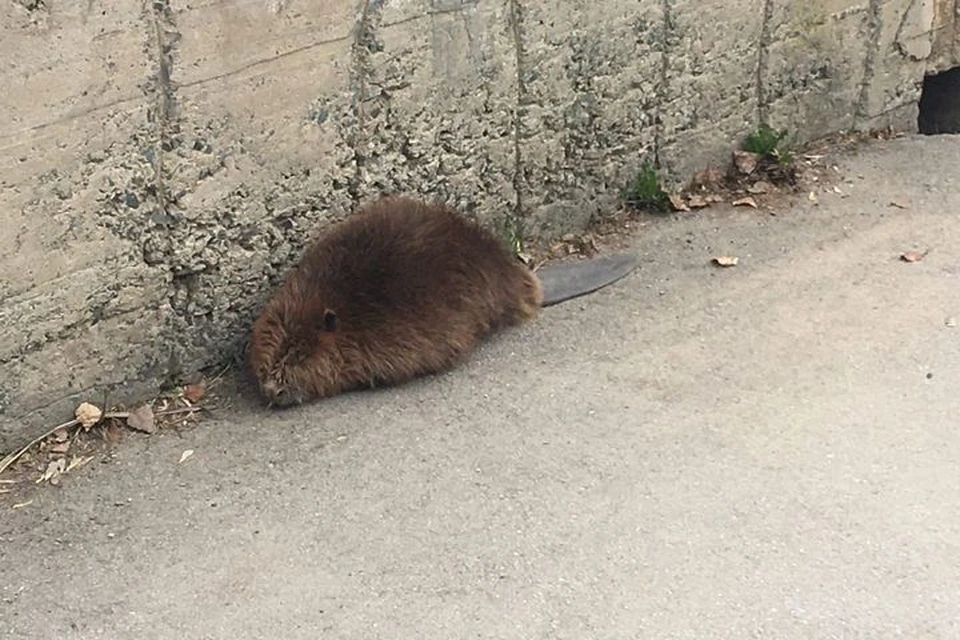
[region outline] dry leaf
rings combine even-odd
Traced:
[[[900,257],[903,262],[913,263],[920,262],[925,257],[926,253],[922,253],[918,251],[914,250],[904,252]]]
[[[104,431],[104,436],[108,443],[113,444],[117,444],[122,440],[123,434],[123,429],[115,422],[109,423]]]
[[[206,392],[205,385],[202,383],[198,383],[194,384],[188,384],[183,387],[183,395],[186,400],[191,403],[197,403],[205,396]]]
[[[133,429],[150,434],[154,433],[156,429],[154,414],[152,407],[146,404],[132,410],[127,418],[127,425]]]
[[[62,458],[49,462],[44,473],[36,481],[38,484],[45,481],[50,481],[50,483],[55,485],[59,483],[59,478],[66,468],[66,461]]]
[[[870,135],[875,138],[879,140],[887,140],[892,138],[897,137],[895,131],[892,127],[888,125],[887,127],[880,129],[875,129],[870,131]]]
[[[51,445],[48,449],[49,452],[53,454],[64,454],[68,452],[70,447],[70,442],[59,442]]]
[[[709,206],[709,200],[701,195],[694,195],[690,196],[687,202],[688,206],[693,209],[702,208]]]
[[[94,405],[83,401],[75,410],[75,417],[85,429],[89,429],[101,419],[102,415],[102,410]]]
[[[754,208],[758,208],[756,201],[751,197],[747,196],[733,201],[733,206],[748,206]]]
[[[719,169],[713,168],[708,168],[694,173],[690,183],[692,187],[702,187],[714,185],[720,182],[723,178],[723,174]]]
[[[758,159],[757,154],[745,151],[734,151],[734,163],[737,169],[741,174],[748,175],[753,173],[757,167]]]
[[[734,256],[719,256],[713,258],[713,262],[718,265],[722,267],[729,267],[736,266],[739,261],[738,257]]]
[[[69,437],[69,433],[66,429],[62,428],[57,428],[50,436],[51,440],[55,442],[65,442]]]
[[[181,464],[191,457],[194,453],[194,450],[188,449],[182,452],[179,462]]]
[[[748,192],[754,194],[765,194],[772,190],[773,186],[772,184],[766,181],[760,180],[749,186],[747,189]]]
[[[579,246],[579,250],[586,255],[592,255],[598,252],[599,250],[596,240],[593,234],[586,234],[580,239]]]
[[[690,209],[684,201],[683,197],[677,194],[669,194],[669,200],[671,204],[676,211],[690,211]]]

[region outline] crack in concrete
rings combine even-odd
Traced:
[[[958,54],[960,54],[960,28],[957,28],[957,23],[960,22],[960,0],[954,0],[953,5],[953,10],[948,24],[955,34],[952,40],[950,49],[951,55],[951,61],[954,65],[960,62],[960,58],[958,58]]]
[[[661,149],[664,143],[664,136],[663,113],[668,102],[668,95],[670,84],[671,43],[676,26],[673,19],[673,7],[672,0],[661,0],[661,32],[659,40],[660,52],[660,65],[658,81],[655,91],[656,99],[656,106],[654,124],[654,138],[653,147],[654,164],[657,168],[661,168]]]
[[[148,114],[156,128],[152,156],[149,160],[153,168],[153,184],[148,187],[156,201],[157,210],[153,213],[163,218],[170,218],[171,202],[176,200],[170,196],[166,172],[165,155],[176,147],[179,130],[176,95],[177,88],[173,80],[174,58],[175,49],[180,39],[180,34],[175,22],[169,0],[149,0],[150,4],[147,13],[152,39],[152,50],[155,57],[156,71],[151,79],[153,83],[147,93],[154,98],[154,103]],[[168,302],[172,308],[177,309],[178,282],[174,280],[167,293]],[[144,263],[149,264],[149,238],[145,233],[140,245]],[[157,354],[165,352],[172,354],[173,349],[163,344],[154,346]],[[165,328],[169,335],[175,333],[176,328],[169,323]],[[177,373],[177,369],[168,369],[166,379]],[[173,266],[168,263],[164,267],[173,273]],[[176,322],[171,316],[168,323]]]
[[[378,27],[375,22],[379,16],[383,0],[361,0],[360,15],[355,25],[351,54],[350,73],[350,86],[352,93],[351,109],[354,120],[353,126],[349,128],[345,138],[354,155],[354,177],[348,185],[348,191],[355,204],[359,201],[364,168],[367,156],[365,146],[366,142],[365,129],[367,121],[365,103],[369,98],[369,84],[373,77],[372,53],[379,47],[376,37]]]
[[[523,46],[522,12],[518,0],[509,0],[509,16],[510,30],[513,40],[516,71],[516,101],[514,115],[513,147],[514,165],[513,185],[515,192],[514,210],[508,222],[513,225],[513,232],[522,237],[522,220],[524,216],[524,199],[522,137],[522,113],[528,98],[528,94],[524,78],[525,62]]]
[[[902,56],[909,55],[904,45],[904,31],[911,17],[911,15],[917,6],[918,0],[910,0],[908,5],[904,9],[901,14],[893,39],[894,45]]]
[[[173,51],[179,39],[179,33],[174,22],[169,0],[150,0],[149,16],[157,67],[152,89],[155,96],[155,102],[152,113],[157,129],[157,140],[153,159],[155,191],[161,215],[168,212],[168,199],[164,169],[164,154],[171,146],[171,132],[175,127],[176,112],[175,87],[172,80],[173,62]]]
[[[355,38],[351,35],[315,41],[290,50],[249,62],[237,68],[219,74],[182,83],[178,87],[183,88],[190,88],[232,77],[259,66],[274,62],[319,48],[331,45],[339,44]]]
[[[77,119],[129,103],[139,102],[143,100],[142,94],[119,98],[105,103],[95,105],[74,111],[68,115],[56,118],[20,129],[9,133],[0,135],[0,140],[17,139],[26,134],[34,133],[55,126],[67,123]],[[20,141],[0,147],[0,151],[6,151],[17,145]]]
[[[318,40],[277,54],[257,59],[229,71],[203,78],[196,79],[178,84],[179,88],[191,88],[232,77],[259,66],[274,62],[319,48],[357,40],[356,33]],[[462,14],[464,7],[458,7],[453,9],[433,9],[429,11],[391,22],[383,23],[380,27],[381,31],[427,19],[449,14]]]
[[[771,42],[771,37],[774,8],[774,0],[764,0],[760,33],[758,45],[756,74],[755,81],[756,85],[757,117],[758,124],[768,124],[769,108],[765,78],[767,73],[769,61],[769,49]]]
[[[858,126],[870,117],[869,110],[869,104],[870,92],[876,72],[877,59],[879,55],[883,24],[882,15],[882,0],[869,0],[868,10],[865,19],[868,30],[868,37],[865,48],[862,78],[860,82],[859,93],[854,110],[854,126]]]

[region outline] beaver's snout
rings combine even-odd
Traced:
[[[303,403],[303,394],[289,388],[273,380],[265,380],[261,386],[261,391],[268,400],[270,405],[280,407],[285,407]]]

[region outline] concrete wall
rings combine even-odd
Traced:
[[[913,128],[923,71],[947,68],[957,61],[954,3],[937,0],[404,0],[84,0],[0,0],[0,342],[0,451],[67,417],[79,397],[125,399],[236,352],[254,310],[282,270],[295,259],[307,235],[380,190],[401,190],[444,198],[491,224],[518,223],[527,235],[550,235],[583,225],[592,215],[615,206],[617,190],[647,154],[658,159],[670,179],[680,180],[711,162],[724,161],[735,142],[762,119],[812,137],[845,128],[893,123]]]

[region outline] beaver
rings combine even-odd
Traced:
[[[537,275],[506,248],[493,233],[449,207],[404,196],[382,196],[331,227],[306,250],[300,261],[286,276],[253,323],[248,345],[248,364],[263,396],[271,406],[289,406],[357,389],[400,384],[420,376],[442,372],[462,361],[487,335],[535,317],[540,308],[592,292],[627,275],[637,265],[633,255],[619,254],[573,264],[562,264]]]

